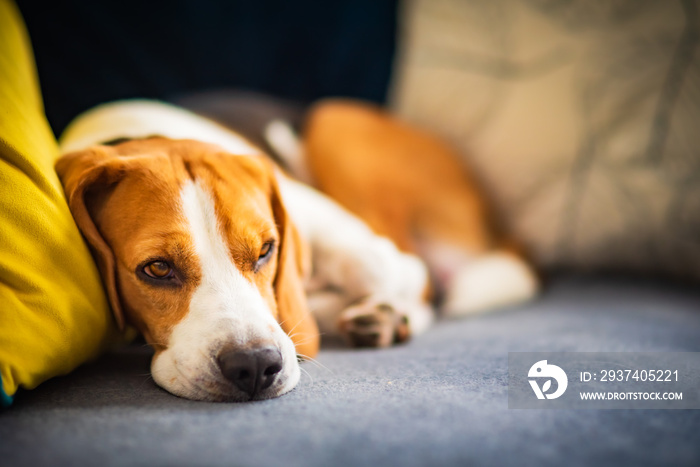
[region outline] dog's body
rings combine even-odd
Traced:
[[[357,173],[341,167],[344,157],[342,151],[323,157],[326,133],[313,121],[306,142],[311,170],[322,189],[347,206],[354,215],[324,195],[284,174],[261,151],[236,133],[181,109],[154,102],[130,101],[102,106],[79,117],[62,137],[62,148],[67,154],[56,164],[77,223],[94,252],[118,323],[135,325],[156,350],[151,369],[156,383],[182,397],[209,400],[242,400],[279,396],[297,385],[300,370],[295,356],[313,357],[318,349],[318,325],[325,334],[339,333],[354,345],[386,346],[424,331],[432,321],[429,270],[417,254],[421,251],[447,293],[448,310],[464,312],[528,298],[537,288],[532,274],[518,258],[489,254],[490,240],[480,207],[466,222],[455,222],[438,208],[447,200],[438,194],[409,198],[401,183],[416,184],[415,171],[406,171],[373,196],[386,196],[392,203],[373,203],[367,191],[353,192],[353,187],[362,189]],[[455,209],[478,207],[478,199],[469,188],[468,200]],[[414,215],[422,213],[418,235],[412,237]],[[375,190],[382,180],[374,176],[365,178]],[[452,194],[461,195],[459,181],[449,186]],[[431,190],[429,182],[407,190]],[[411,214],[397,222],[390,213]],[[342,116],[342,112],[319,114],[323,118]],[[454,230],[468,228],[463,236]],[[327,163],[337,163],[340,173]],[[381,151],[393,150],[385,144]]]

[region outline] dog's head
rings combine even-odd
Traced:
[[[117,323],[123,327],[127,322],[140,330],[156,351],[151,365],[153,378],[160,386],[177,395],[200,400],[241,400],[273,398],[293,389],[300,377],[297,355],[313,356],[318,348],[318,332],[306,305],[302,280],[306,252],[281,200],[273,167],[263,157],[227,155],[220,147],[193,141],[153,138],[130,141],[114,146],[98,146],[63,156],[56,165],[74,217],[95,256]]]

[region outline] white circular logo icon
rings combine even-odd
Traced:
[[[565,392],[568,385],[568,379],[566,373],[559,366],[547,364],[547,360],[541,360],[534,364],[530,369],[528,373],[528,377],[542,379],[547,378],[540,387],[537,379],[530,379],[529,382],[538,399],[555,399],[561,396]],[[551,388],[552,379],[556,380],[557,384],[556,392],[548,393]]]

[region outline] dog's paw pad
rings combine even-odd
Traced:
[[[384,303],[376,304],[369,304],[365,303],[348,308],[342,313],[339,320],[339,327],[341,334],[352,347],[371,347],[375,348],[386,347],[398,342],[405,342],[410,336],[408,318],[390,305]]]

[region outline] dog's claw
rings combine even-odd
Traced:
[[[339,321],[340,333],[352,347],[369,347],[376,348],[385,347],[408,340],[410,333],[408,318],[390,305],[383,303],[363,303],[351,307],[342,312]]]

